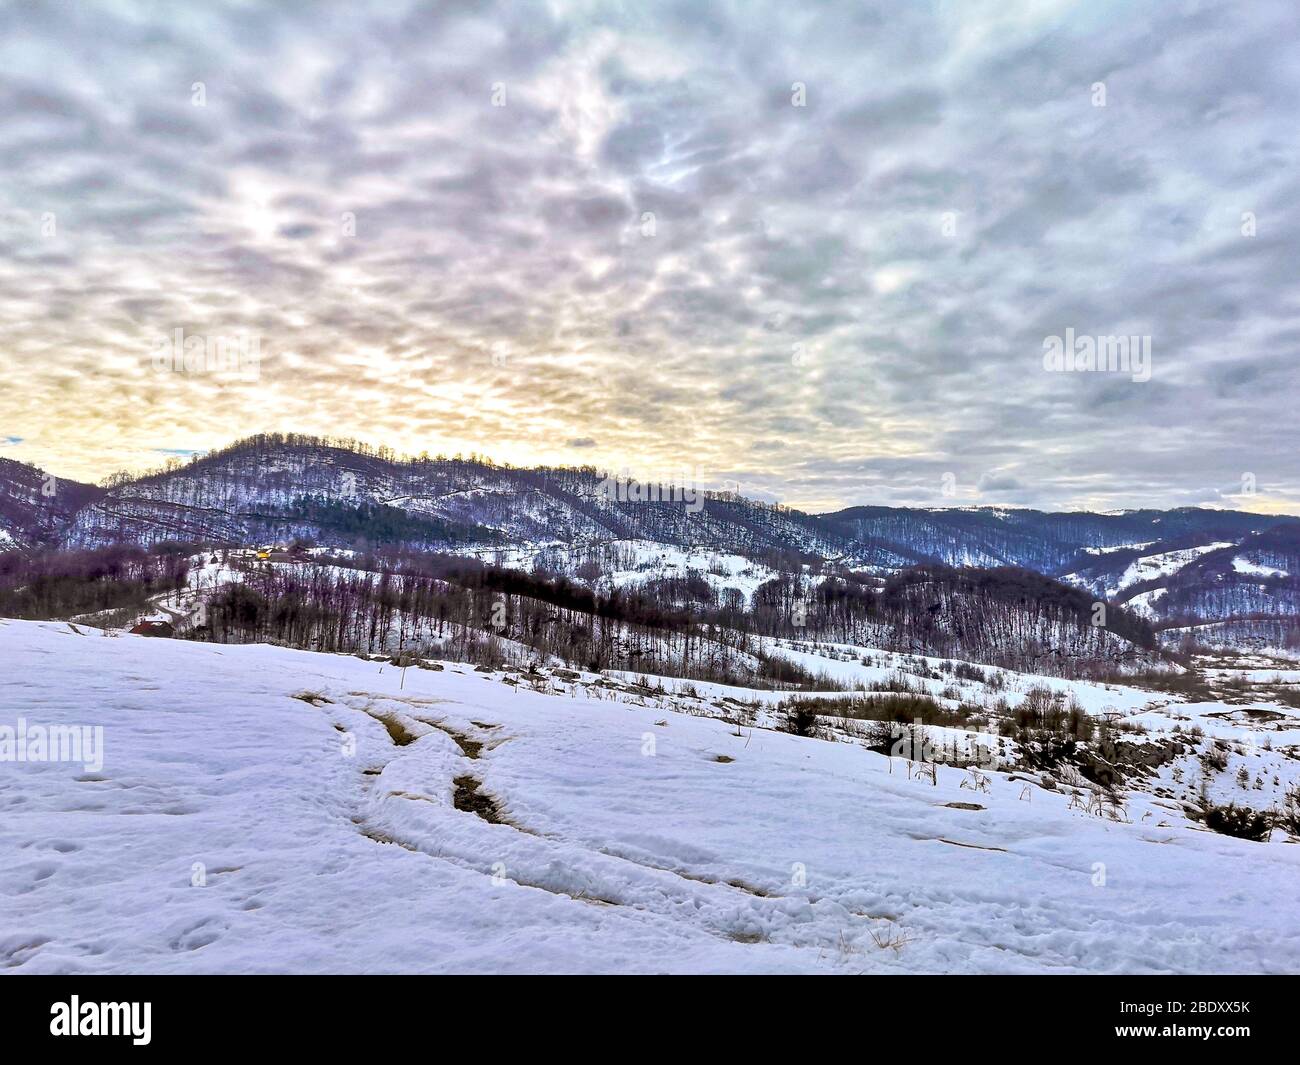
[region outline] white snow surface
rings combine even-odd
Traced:
[[[1147,548],[1158,541],[1148,541],[1146,542],[1122,544],[1103,546],[1093,546],[1081,548],[1085,554],[1100,556],[1126,550]]]
[[[1255,562],[1249,558],[1238,555],[1232,558],[1232,565],[1235,572],[1248,575],[1264,577],[1288,577],[1287,571],[1275,567],[1263,565]]]
[[[960,788],[965,772],[941,768],[937,785],[908,778],[904,765],[850,743],[806,739],[570,689],[563,695],[538,694],[453,662],[438,672],[261,645],[227,646],[77,631],[65,623],[0,621],[0,656],[7,668],[0,722],[102,725],[105,763],[97,774],[69,762],[0,762],[0,967],[19,973],[182,972],[1293,972],[1300,968],[1299,846],[1249,842],[1207,832],[1147,795],[1131,795],[1128,824],[1069,809],[1067,797],[994,772],[988,794]],[[498,804],[504,824],[454,808],[454,779],[471,776]]]

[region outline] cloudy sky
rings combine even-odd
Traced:
[[[853,504],[1010,504],[1053,508],[1209,505],[1300,512],[1297,417],[1300,367],[1300,72],[1295,1],[1126,3],[1008,0],[865,3],[393,3],[6,3],[0,21],[0,454],[90,480],[271,429],[348,436],[410,452],[480,453],[508,463],[588,463],[641,475],[684,475],[818,510]],[[1078,336],[1150,336],[1150,380],[1121,372],[1048,372],[1044,338]],[[159,366],[160,342],[178,331],[202,345],[253,343],[260,358],[242,371]]]

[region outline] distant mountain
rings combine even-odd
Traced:
[[[1094,560],[1092,552],[1136,544],[1171,540],[1201,543],[1216,540],[1239,540],[1257,531],[1288,523],[1300,524],[1300,519],[1264,516],[1240,512],[1185,508],[1167,511],[1140,510],[1111,514],[1084,512],[1047,513],[1029,509],[977,508],[920,509],[915,508],[856,507],[820,517],[823,525],[836,531],[844,542],[864,545],[877,542],[905,552],[957,566],[1017,565],[1049,574],[1067,573]]]
[[[118,481],[105,489],[58,479],[53,494],[41,494],[46,474],[23,464],[0,460],[0,543],[79,547],[172,540],[244,545],[301,538],[334,547],[404,545],[434,550],[477,551],[553,544],[575,549],[627,539],[743,555],[787,571],[801,560],[822,560],[883,574],[926,563],[981,567],[1016,566],[1053,576],[1102,598],[1119,599],[1160,626],[1241,616],[1284,617],[1300,612],[1299,518],[1191,508],[1101,514],[993,508],[900,508],[860,506],[818,516],[725,493],[695,493],[692,486],[646,486],[610,478],[592,467],[520,469],[465,458],[403,459],[387,450],[346,446],[309,437],[276,434],[253,437],[162,472]]]
[[[80,510],[58,541],[66,545],[93,546],[119,541],[198,540],[243,544],[305,536],[331,546],[401,542],[431,548],[491,547],[505,543],[586,543],[633,538],[687,546],[714,546],[745,553],[775,548],[833,552],[840,550],[810,515],[736,498],[694,499],[687,488],[645,490],[656,498],[644,502],[642,486],[610,483],[593,469],[516,469],[460,459],[401,460],[388,455],[344,448],[305,438],[260,437],[247,440],[174,469],[118,483]]]

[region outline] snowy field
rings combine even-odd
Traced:
[[[263,646],[223,646],[117,635],[60,623],[0,621],[5,680],[0,724],[103,726],[103,767],[64,762],[0,762],[0,970],[21,973],[176,972],[1294,972],[1300,969],[1299,847],[1285,842],[1255,843],[1212,833],[1185,818],[1176,803],[1133,793],[1126,824],[1072,809],[1067,795],[991,772],[987,792],[960,787],[967,773],[940,768],[936,784],[909,778],[903,764],[849,743],[806,739],[672,710],[672,699],[637,699],[555,682],[547,695],[453,662],[435,671]],[[1107,694],[1127,710],[1127,690]]]

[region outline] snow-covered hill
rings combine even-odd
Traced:
[[[1237,543],[1257,532],[1281,525],[1300,526],[1296,519],[1190,508],[1168,511],[1045,513],[1028,509],[856,507],[815,516],[726,493],[706,492],[707,485],[642,486],[591,468],[516,469],[477,459],[401,458],[385,450],[364,450],[308,437],[272,435],[250,439],[152,475],[118,478],[107,490],[58,480],[57,516],[34,490],[44,474],[12,462],[0,469],[0,525],[18,541],[90,546],[124,540],[145,543],[172,538],[245,544],[302,535],[344,547],[355,539],[475,548],[518,548],[550,543],[575,545],[630,540],[742,554],[794,551],[884,570],[932,560],[956,566],[1017,565],[1049,574],[1073,571],[1139,545],[1157,553],[1162,542]]]
[[[103,489],[56,476],[29,465],[0,457],[0,550],[39,543],[57,544],[64,541],[78,511],[104,494]]]
[[[751,597],[762,574],[798,572],[810,561],[883,576],[917,564],[1025,568],[1064,580],[1102,599],[1116,599],[1170,633],[1165,643],[1184,642],[1188,624],[1234,622],[1215,631],[1224,644],[1283,645],[1294,641],[1300,609],[1300,519],[1190,508],[1109,513],[1055,513],[1003,508],[896,508],[861,506],[817,516],[692,484],[648,487],[592,468],[517,469],[474,458],[402,458],[390,452],[299,436],[268,435],[249,439],[148,476],[116,478],[106,489],[75,484],[20,464],[0,461],[0,546],[94,547],[116,543],[199,542],[239,546],[304,539],[341,549],[362,545],[458,552],[545,565],[554,572],[586,574],[593,588],[702,570],[710,583]]]
[[[1126,568],[1102,585],[1101,594],[1110,599],[1134,584],[1160,579],[1176,573],[1190,562],[1209,552],[1233,546],[1231,542],[1216,541],[1194,547],[1140,555],[1128,564]]]
[[[1033,782],[990,771],[986,791],[962,788],[967,772],[941,768],[933,785],[856,743],[801,738],[709,717],[699,701],[569,683],[558,673],[532,681],[457,665],[401,671],[377,662],[265,646],[222,646],[104,634],[69,624],[0,621],[0,652],[10,677],[2,725],[80,724],[103,727],[102,767],[59,762],[0,763],[0,964],[18,972],[484,972],[841,972],[1286,972],[1300,968],[1300,913],[1293,904],[1300,847],[1219,836],[1186,819],[1176,803],[1132,793],[1126,822],[1093,816]]]

